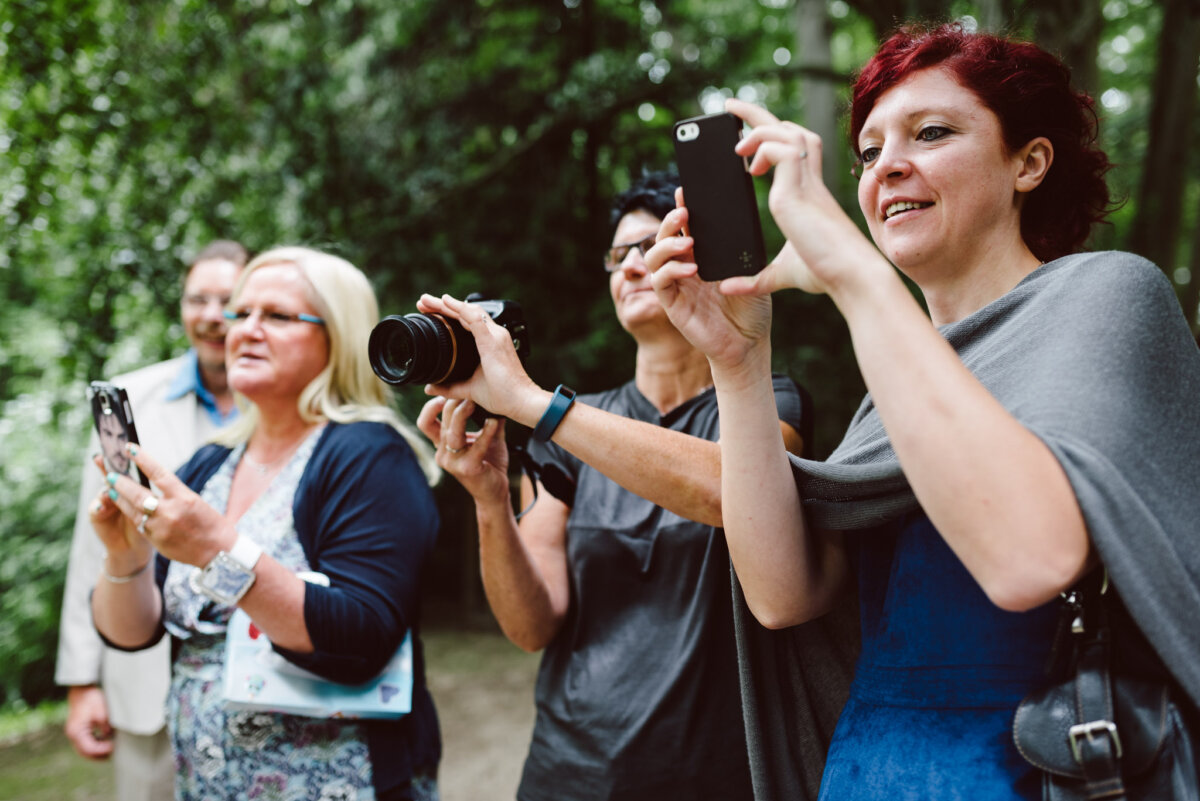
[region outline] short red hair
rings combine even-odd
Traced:
[[[1071,88],[1069,69],[1056,58],[1035,45],[990,34],[968,32],[957,22],[930,28],[907,25],[887,39],[861,71],[853,87],[850,130],[852,148],[859,156],[858,137],[874,104],[882,94],[917,71],[935,66],[947,70],[961,85],[975,93],[998,118],[1006,146],[1013,152],[1037,137],[1046,137],[1053,145],[1054,161],[1042,184],[1028,195],[1022,211],[1021,230],[1024,241],[1038,258],[1046,262],[1080,249],[1094,224],[1104,219],[1113,208],[1104,175],[1112,165],[1096,144],[1097,118],[1092,98]]]

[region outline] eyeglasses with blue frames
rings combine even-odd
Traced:
[[[223,313],[224,318],[232,324],[246,322],[257,312],[261,324],[268,327],[277,328],[286,327],[294,323],[301,322],[324,326],[326,322],[323,318],[305,313],[292,314],[275,311],[268,311],[261,309],[226,309]]]
[[[624,262],[631,250],[636,248],[643,257],[656,241],[656,234],[651,234],[637,242],[616,245],[606,252],[604,263],[606,271],[611,273],[617,271]]]

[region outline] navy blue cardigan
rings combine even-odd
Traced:
[[[429,486],[409,446],[394,429],[383,423],[365,423],[327,424],[298,484],[293,507],[295,528],[311,569],[328,575],[331,586],[306,585],[303,615],[315,652],[302,654],[275,647],[288,660],[327,679],[347,684],[360,683],[378,674],[398,647],[407,629],[412,628],[414,652],[413,712],[398,720],[364,721],[377,794],[409,782],[415,770],[433,774],[440,758],[441,744],[436,712],[426,684],[419,620],[421,574],[435,544],[439,518]],[[177,473],[197,493],[226,459],[231,449],[209,444],[198,451]],[[167,561],[160,557],[157,569],[160,588],[166,574]]]

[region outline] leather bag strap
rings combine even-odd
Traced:
[[[1084,774],[1086,798],[1122,801],[1126,793],[1121,774],[1122,745],[1117,727],[1110,664],[1111,634],[1102,590],[1096,591],[1089,588],[1084,594],[1085,615],[1089,629],[1079,649],[1075,680],[1076,724],[1070,727],[1068,735],[1073,754]]]

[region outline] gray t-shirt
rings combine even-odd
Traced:
[[[537,719],[518,795],[521,801],[623,800],[678,798],[735,800],[752,798],[741,706],[733,630],[729,560],[723,530],[684,519],[624,489],[556,445],[530,442],[529,453],[542,468],[544,486],[572,508],[566,529],[571,601],[562,629],[544,653],[536,688]],[[662,416],[631,382],[608,392],[580,396],[578,401],[620,415],[714,441],[719,435],[716,395],[710,388]],[[790,378],[774,377],[779,418],[800,431],[810,428],[811,408],[806,395]]]

